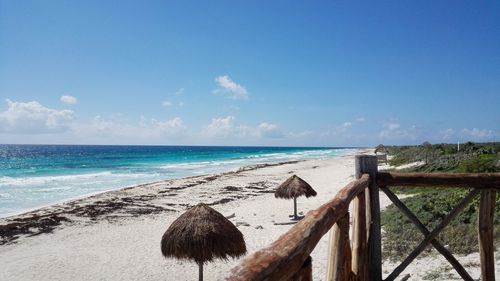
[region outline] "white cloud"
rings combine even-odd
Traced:
[[[266,122],[262,122],[264,123],[259,124],[258,128],[262,130],[273,130],[277,129],[277,125],[268,123]]]
[[[363,122],[367,120],[363,117],[359,117],[357,118],[356,119],[357,122]]]
[[[444,130],[443,130],[439,132],[439,133],[441,140],[446,141],[448,141],[452,139],[455,135],[455,130],[451,128],[449,128]]]
[[[224,118],[213,118],[210,124],[206,128],[205,132],[210,136],[219,137],[227,137],[232,136],[241,135],[246,129],[241,126],[235,124],[235,116],[228,116]]]
[[[176,132],[179,130],[184,128],[183,120],[179,117],[178,117],[173,118],[173,119],[165,121],[159,121],[155,119],[151,119],[151,123],[154,129],[158,130],[161,132],[165,132],[169,133]]]
[[[78,103],[78,101],[76,97],[69,95],[64,95],[60,97],[60,101],[65,104],[68,104],[73,105]]]
[[[175,93],[175,95],[182,95],[184,93],[185,89],[183,88],[179,88]]]
[[[397,123],[387,123],[383,125],[383,129],[379,133],[379,137],[383,140],[387,140],[391,141],[395,143],[403,141],[407,141],[411,140],[412,141],[416,140],[417,136],[417,126],[413,125],[407,128],[401,128],[401,125]]]
[[[266,122],[263,122],[256,127],[249,126],[238,124],[234,116],[229,115],[229,116],[222,118],[213,118],[210,124],[206,126],[204,130],[202,131],[202,135],[212,138],[239,139],[244,139],[279,138],[284,137],[284,135],[278,127],[277,125]]]
[[[352,127],[352,123],[350,122],[344,122],[342,125],[343,128],[348,129],[346,128],[351,128]]]
[[[341,137],[339,136],[345,137],[348,131],[352,128],[353,124],[352,122],[344,122],[344,123],[336,125],[330,128],[317,133],[317,135],[323,137],[328,138],[332,138],[332,137],[336,138]]]
[[[303,130],[305,131],[297,132],[289,132],[287,135],[292,138],[303,138],[312,136],[318,134],[314,131],[310,130]]]
[[[162,101],[162,106],[167,107],[167,108],[172,106],[174,104],[172,102],[168,101],[164,101],[163,103]]]
[[[184,106],[186,104],[182,101],[175,103],[171,101],[166,100],[162,102],[162,106],[167,108],[172,107],[176,105],[180,107]]]
[[[228,97],[232,99],[248,99],[248,93],[246,89],[241,85],[240,85],[233,81],[231,79],[228,75],[222,75],[224,76],[219,76],[215,78],[216,83],[217,83],[219,88],[213,91],[216,94],[224,94]]]
[[[332,128],[327,130],[320,133],[320,135],[327,136],[334,136],[345,135],[347,131],[351,128],[352,128],[353,124],[352,122],[344,122],[343,124],[337,125]]]
[[[462,133],[467,139],[467,137],[472,139],[470,140],[483,140],[490,139],[492,138],[494,134],[492,130],[483,129],[475,128],[470,129],[466,128],[465,127],[462,131]]]
[[[48,108],[35,101],[27,102],[14,102],[8,99],[6,101],[8,107],[6,111],[0,112],[0,132],[12,133],[29,134],[59,133],[69,130],[73,121],[76,117],[73,111],[69,110],[57,110]]]
[[[396,123],[387,123],[382,126],[387,130],[392,131],[396,130],[400,128],[400,124]]]
[[[113,121],[104,119],[100,116],[98,115],[94,117],[94,118],[91,125],[93,129],[94,129],[99,132],[104,133],[110,133],[113,131],[115,131],[115,124]]]
[[[119,142],[130,142],[149,143],[152,141],[161,141],[162,138],[166,136],[171,137],[180,135],[185,128],[183,121],[180,117],[176,117],[170,120],[161,121],[153,118],[148,121],[145,117],[142,116],[139,122],[131,122],[119,115],[106,118],[99,116],[95,116],[90,125],[81,127],[78,133],[91,139],[100,138],[106,139]]]
[[[280,131],[277,125],[268,123],[266,122],[262,122],[258,127],[258,133],[259,133],[261,137],[270,138],[281,138],[285,136],[281,130]]]

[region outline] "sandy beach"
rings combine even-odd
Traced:
[[[209,204],[231,220],[244,235],[249,254],[269,244],[293,226],[288,216],[293,210],[292,201],[274,199],[273,190],[293,173],[308,181],[319,194],[315,198],[298,198],[298,210],[304,213],[319,206],[335,196],[337,192],[354,178],[354,153],[336,158],[285,163],[244,168],[238,171],[215,175],[207,175],[152,183],[105,193],[45,208],[28,213],[0,220],[0,227],[3,234],[0,241],[0,280],[195,280],[198,274],[196,264],[163,258],[160,251],[160,238],[171,223],[186,209],[200,202]],[[312,254],[314,280],[324,280],[329,235],[325,235]],[[205,266],[205,280],[222,280],[239,260],[214,262]],[[427,268],[446,263],[441,258],[426,258],[411,265],[402,275],[410,272],[413,280],[420,280]],[[471,255],[460,259],[473,264],[478,255]],[[383,272],[388,273],[395,265],[385,262]],[[386,206],[390,201],[381,195],[381,205]],[[472,276],[477,277],[479,273],[476,269],[471,269]]]

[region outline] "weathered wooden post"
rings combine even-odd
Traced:
[[[492,189],[490,190],[482,190],[480,196],[479,219],[478,229],[481,269],[481,280],[488,281],[495,281],[495,265],[493,243],[493,237],[494,215],[496,195],[496,191]]]
[[[353,278],[354,280],[363,281],[366,279],[367,261],[368,263],[367,247],[366,208],[366,200],[365,191],[362,191],[353,201],[353,222],[352,241],[352,271],[354,275]]]
[[[331,281],[349,281],[351,274],[351,253],[349,239],[349,213],[346,213],[332,228],[330,231],[329,254],[327,269],[327,276],[326,280]]]
[[[366,205],[367,219],[367,225],[369,225],[367,244],[368,255],[367,276],[369,280],[380,281],[382,280],[382,264],[381,241],[380,210],[379,193],[379,189],[376,182],[376,178],[378,171],[378,161],[376,156],[366,155],[356,155],[355,160],[356,178],[359,178],[366,173],[370,175],[369,193],[369,197],[366,201],[370,203]]]

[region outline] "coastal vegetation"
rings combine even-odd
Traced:
[[[431,144],[427,142],[419,146],[410,146],[388,147],[388,154],[392,157],[389,162],[391,166],[399,166],[412,163],[419,163],[409,168],[399,171],[410,172],[446,172],[475,173],[500,172],[500,143],[473,143],[469,142],[462,145],[440,144]],[[390,187],[394,192],[398,193],[404,203],[422,222],[431,231],[460,201],[470,191],[466,189],[456,189],[452,188],[440,189],[422,187],[407,189],[396,187]],[[383,244],[386,259],[398,259],[406,257],[418,244],[424,237],[412,224],[395,206],[391,204],[382,214],[382,226],[385,233]],[[440,233],[437,239],[453,253],[466,254],[479,251],[477,237],[479,197],[475,200]],[[495,224],[500,223],[500,197],[497,195],[495,211]],[[496,230],[494,234],[496,245],[500,240],[500,231]],[[431,254],[433,247],[429,246],[423,254]]]

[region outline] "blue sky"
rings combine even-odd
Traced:
[[[425,141],[435,142],[500,141],[500,4],[496,1],[173,1],[0,1],[0,143],[248,145],[367,146],[379,144],[419,144]]]

